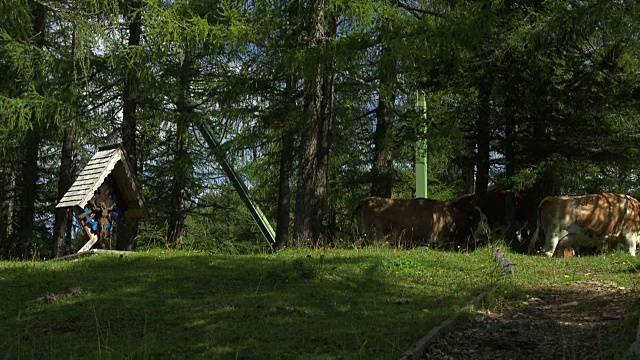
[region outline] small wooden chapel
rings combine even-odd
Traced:
[[[81,172],[73,184],[58,203],[56,208],[72,208],[79,222],[86,233],[88,240],[80,249],[78,253],[86,252],[96,245],[103,249],[110,247],[108,240],[115,226],[122,218],[141,219],[148,219],[148,213],[141,190],[125,151],[121,144],[114,144],[99,148]]]

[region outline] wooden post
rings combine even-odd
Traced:
[[[78,253],[86,251],[90,249],[98,240],[98,236],[94,234],[90,234],[89,236],[89,240],[85,244],[79,251],[78,249]],[[85,231],[89,232],[85,226]]]
[[[77,206],[74,210],[76,217],[80,222],[86,234],[87,234],[88,240],[78,251],[77,253],[88,251],[98,240],[98,236],[92,232],[91,227],[86,223],[84,219],[79,217],[80,213],[80,211],[78,207]]]
[[[422,115],[423,123],[419,123],[417,126],[416,132],[418,136],[416,143],[415,175],[416,185],[416,198],[428,198],[428,166],[427,143],[426,137],[427,127],[426,100],[424,91],[417,90],[416,109]]]

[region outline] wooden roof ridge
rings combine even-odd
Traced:
[[[56,208],[77,206],[84,208],[88,201],[93,197],[94,193],[104,181],[120,159],[122,154],[115,149],[111,149],[96,152],[83,169],[70,188],[56,206]]]
[[[95,192],[119,163],[121,164],[127,179],[136,198],[136,203],[144,218],[148,217],[148,212],[145,205],[140,186],[135,176],[132,168],[125,151],[120,143],[111,145],[100,147],[80,173],[70,188],[60,200],[56,206],[56,208],[77,206],[81,208],[85,207],[89,200],[93,197]]]

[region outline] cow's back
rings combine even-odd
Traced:
[[[446,202],[422,198],[414,199],[393,199],[378,197],[367,197],[360,204],[358,215],[358,228],[361,235],[380,241],[387,237],[392,236],[397,239],[401,238],[412,243],[421,242],[428,242],[432,236],[450,223],[447,219],[448,215]]]
[[[548,229],[552,226],[561,227],[575,225],[592,232],[593,236],[602,237],[619,233],[626,227],[634,227],[637,223],[637,219],[640,212],[640,205],[637,200],[627,195],[608,193],[601,193],[576,196],[568,196],[546,197],[541,203],[539,208],[541,219],[541,224]]]
[[[620,233],[623,228],[626,216],[629,209],[631,199],[625,195],[606,193],[599,194],[587,195],[576,197],[576,213],[575,218],[577,224],[594,232],[595,235],[601,237]]]

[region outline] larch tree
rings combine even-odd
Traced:
[[[62,138],[56,200],[59,201],[67,192],[75,179],[75,172],[74,155],[76,151],[76,125],[80,112],[79,92],[80,87],[78,83],[80,77],[76,70],[83,67],[77,60],[82,60],[81,40],[78,33],[78,24],[71,22],[66,24],[60,24],[60,28],[71,32],[71,42],[67,45],[69,49],[61,53],[67,58],[61,58],[57,61],[66,66],[62,66],[65,77],[70,82],[63,88],[68,91],[67,95],[70,106],[76,105],[77,109],[72,109],[69,115],[62,120]],[[69,242],[73,212],[68,208],[54,208],[53,239],[51,256],[55,258],[65,254],[66,246]],[[75,9],[75,13],[80,13],[81,9]]]
[[[30,124],[21,139],[22,147],[22,165],[20,172],[21,183],[16,186],[18,201],[17,205],[18,217],[14,244],[16,255],[22,256],[26,255],[29,249],[29,245],[34,239],[36,207],[39,170],[38,165],[39,153],[46,120],[44,116],[45,110],[36,106],[30,108]],[[43,5],[35,1],[28,1],[30,25],[26,28],[30,29],[29,37],[21,40],[30,45],[31,60],[32,66],[28,75],[30,88],[22,89],[26,93],[36,99],[43,95],[43,88],[44,76],[42,67],[46,42],[47,24],[47,11]]]
[[[285,22],[282,26],[284,30],[280,45],[283,67],[284,87],[283,96],[281,102],[282,113],[277,115],[281,124],[277,124],[282,130],[280,137],[280,142],[278,184],[278,192],[276,216],[275,242],[274,247],[278,249],[283,249],[289,244],[291,217],[291,201],[293,168],[295,157],[295,149],[298,119],[296,119],[296,99],[298,74],[295,66],[287,64],[294,62],[296,52],[299,51],[297,41],[301,29],[300,8],[300,1],[290,1],[285,4],[284,9]]]
[[[318,159],[320,145],[324,140],[322,113],[323,79],[323,64],[318,60],[324,42],[326,22],[326,0],[314,0],[309,2],[309,7],[305,9],[306,13],[306,42],[308,49],[305,57],[304,80],[304,122],[301,126],[304,130],[301,140],[299,171],[295,209],[294,228],[294,237],[297,241],[315,244],[320,237],[317,212],[321,210],[322,198],[318,198],[316,186],[317,172],[327,171],[319,168]]]
[[[128,36],[126,52],[127,58],[123,81],[124,83],[122,98],[123,106],[121,131],[122,145],[133,168],[134,176],[137,172],[138,165],[137,158],[137,148],[136,141],[138,124],[136,111],[140,100],[139,97],[140,77],[139,73],[140,61],[140,54],[142,27],[142,11],[144,11],[141,0],[128,0],[124,2],[124,9],[125,17],[128,22]],[[117,248],[123,250],[131,250],[135,249],[135,242],[138,232],[138,220],[125,217],[118,228],[117,237]]]
[[[173,176],[171,188],[171,204],[172,210],[170,213],[168,226],[167,241],[168,246],[175,248],[181,248],[184,236],[184,224],[186,215],[185,206],[185,194],[187,190],[187,179],[191,174],[193,170],[189,168],[188,149],[188,131],[190,123],[190,117],[193,112],[193,106],[190,100],[189,92],[190,78],[193,74],[193,66],[189,50],[185,48],[184,58],[179,70],[177,78],[177,82],[179,94],[176,100],[176,129],[174,149],[174,153]]]
[[[376,119],[375,130],[373,136],[373,147],[372,182],[371,195],[390,198],[392,194],[393,186],[394,136],[396,120],[396,96],[398,80],[397,57],[395,45],[398,41],[398,31],[392,22],[394,18],[383,13],[377,13],[377,20],[379,56],[377,69],[378,73],[377,106],[375,110]]]

